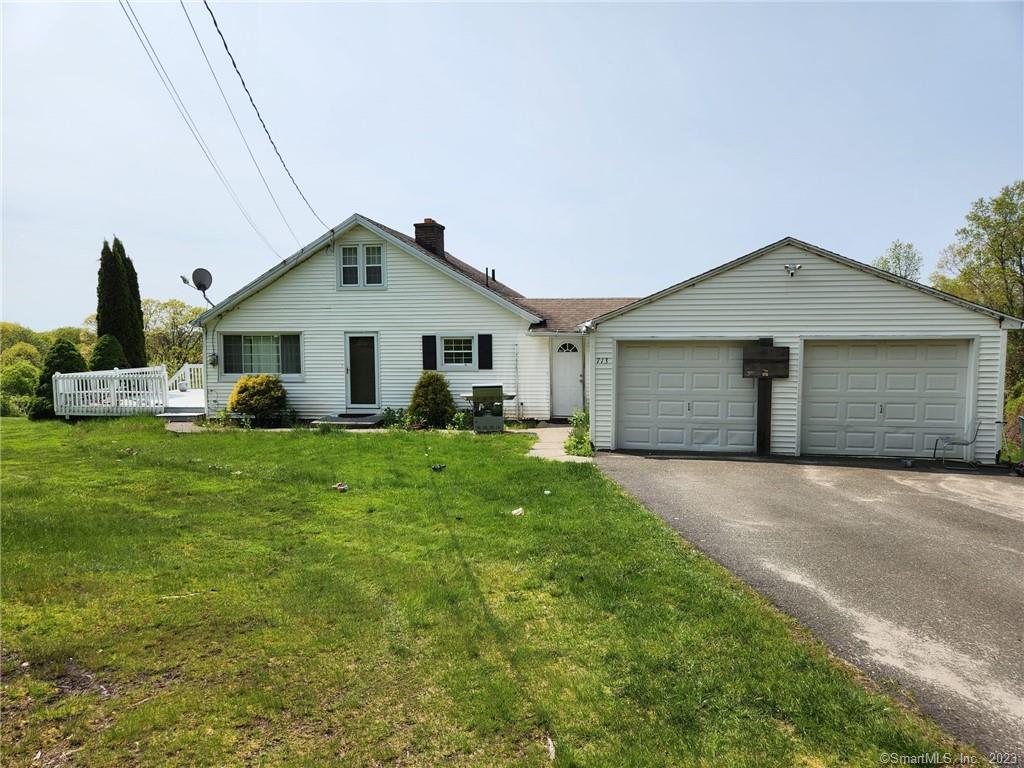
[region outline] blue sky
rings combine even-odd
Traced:
[[[448,249],[532,296],[641,296],[790,234],[867,262],[896,238],[913,241],[925,255],[927,275],[973,201],[1024,175],[1024,4],[797,4],[473,5],[216,4],[214,9],[279,148],[315,209],[331,225],[358,211],[404,231],[427,215],[445,224]],[[95,273],[102,240],[118,234],[137,264],[143,296],[198,300],[177,276],[204,265],[214,274],[213,297],[223,297],[275,263],[276,258],[250,230],[194,144],[117,5],[3,4],[3,318],[42,328],[78,323],[95,308]],[[213,151],[260,228],[283,255],[296,249],[253,169],[177,4],[136,5],[136,11]],[[323,231],[293,191],[261,132],[201,5],[189,10],[247,135],[290,222],[305,244]]]

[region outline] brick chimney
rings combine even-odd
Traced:
[[[444,239],[444,231],[445,227],[430,218],[425,218],[423,222],[414,224],[415,232],[415,240],[417,244],[434,254],[442,258],[445,256]]]

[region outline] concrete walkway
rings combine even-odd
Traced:
[[[536,434],[538,439],[531,449],[528,455],[559,461],[572,462],[591,462],[593,458],[587,457],[567,455],[564,450],[564,444],[570,433],[570,427],[563,425],[557,425],[546,422],[541,422],[535,427],[526,431]]]

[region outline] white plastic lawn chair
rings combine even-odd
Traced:
[[[971,426],[964,437],[948,436],[941,436],[937,438],[933,450],[933,459],[937,458],[937,455],[941,447],[942,455],[942,465],[946,466],[947,455],[950,448],[961,447],[967,448],[976,442],[980,431],[981,422],[976,419],[971,422]]]

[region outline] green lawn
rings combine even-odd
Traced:
[[[558,765],[623,766],[879,765],[879,753],[916,753],[954,748],[935,728],[862,685],[792,623],[683,542],[588,464],[560,464],[526,457],[527,435],[212,432],[176,436],[149,419],[67,424],[2,420],[3,757],[5,765],[475,765],[548,765],[550,737]],[[352,487],[345,495],[328,488],[342,479]]]

